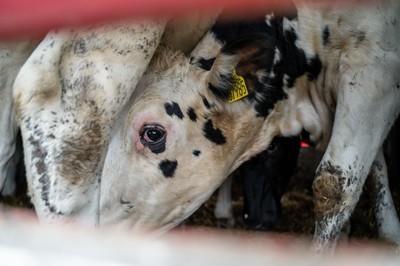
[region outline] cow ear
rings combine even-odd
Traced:
[[[233,101],[235,100],[236,89],[245,89],[249,95],[254,94],[257,90],[262,90],[268,80],[269,73],[271,70],[275,53],[275,42],[270,36],[258,34],[260,35],[252,35],[227,44],[221,49],[221,53],[217,56],[211,68],[208,78],[209,88],[215,96],[224,101],[226,100]]]

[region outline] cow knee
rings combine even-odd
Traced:
[[[326,172],[321,172],[316,178],[313,183],[314,205],[315,214],[317,220],[321,220],[322,218],[331,214],[337,213],[340,211],[343,201],[344,196],[344,192],[340,183],[338,176],[332,173]]]

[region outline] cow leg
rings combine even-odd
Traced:
[[[233,178],[231,174],[221,186],[218,191],[217,201],[216,204],[214,211],[214,215],[216,218],[218,227],[224,228],[228,228],[234,224],[234,220],[232,212],[232,202],[231,191]]]
[[[318,252],[327,251],[333,251],[343,226],[347,222],[359,199],[365,181],[375,158],[398,112],[398,103],[400,99],[400,91],[396,88],[400,82],[395,76],[386,75],[392,71],[386,67],[399,68],[394,65],[385,66],[373,63],[358,69],[355,67],[347,69],[343,68],[344,73],[340,81],[335,119],[331,138],[323,158],[319,165],[313,185],[316,226],[313,241],[313,250]]]
[[[4,182],[3,186],[1,190],[1,195],[4,196],[12,196],[16,195],[17,187],[18,163],[19,164],[22,159],[23,155],[22,152],[22,143],[16,143],[19,141],[15,140],[16,145],[14,154],[11,158],[8,169],[6,178]]]
[[[393,243],[400,245],[400,224],[392,198],[390,191],[386,164],[382,149],[378,154],[371,168],[370,174],[369,178],[371,179],[373,185],[374,201],[374,208],[378,226],[379,233],[380,237]]]
[[[10,64],[12,67],[13,61],[12,55],[6,56],[12,51],[11,47],[3,44],[0,48],[0,113],[0,191],[2,188],[7,178],[10,166],[12,167],[13,156],[15,151],[15,141],[17,130],[13,108],[12,99],[12,84],[18,70],[14,69],[14,73],[10,73]],[[14,76],[10,79],[11,74]]]
[[[21,41],[19,42],[4,42],[0,43],[0,188],[3,194],[12,194],[15,190],[15,183],[14,181],[15,169],[18,159],[18,155],[15,155],[16,143],[16,138],[18,129],[15,117],[13,102],[13,92],[12,88],[15,78],[21,67],[33,50],[37,43],[37,41]],[[12,189],[2,190],[3,186],[6,181],[7,178],[7,187]]]

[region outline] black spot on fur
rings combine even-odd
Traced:
[[[120,202],[122,204],[130,204],[130,202],[128,201],[124,201],[121,197]]]
[[[130,213],[134,211],[134,205],[129,201],[124,201],[121,197],[120,202],[123,206],[124,204],[124,211],[128,213]]]
[[[81,39],[76,40],[74,44],[74,48],[73,46],[74,52],[75,54],[79,54],[83,55],[87,53],[88,49],[86,43],[86,41],[85,40],[81,38]]]
[[[41,146],[42,141],[41,136],[43,135],[41,131],[35,130],[34,132],[35,136],[29,136],[28,140],[33,148],[32,152],[31,157],[37,160],[35,164],[37,174],[41,176],[38,180],[40,184],[40,196],[42,200],[47,208],[51,213],[56,213],[57,211],[55,206],[50,203],[49,194],[51,188],[50,177],[48,173],[47,165],[45,164],[45,160],[48,154],[45,148]]]
[[[281,60],[277,64],[273,66],[274,73],[276,74],[274,80],[270,81],[271,85],[275,87],[283,86],[283,80],[285,76],[289,78],[286,79],[288,89],[289,88],[293,87],[295,82],[297,78],[305,74],[307,74],[310,80],[315,80],[318,76],[322,68],[322,64],[317,54],[308,61],[305,53],[303,49],[296,44],[298,37],[296,31],[292,28],[287,29],[283,30],[283,35],[277,39],[277,47],[281,54]]]
[[[324,172],[330,173],[331,174],[336,175],[339,177],[343,176],[343,169],[339,166],[334,164],[330,161],[324,161],[323,160],[316,171],[316,175],[320,175]]]
[[[183,114],[179,106],[176,102],[171,102],[173,103],[166,103],[164,104],[167,114],[171,116],[176,115],[179,119],[183,119]]]
[[[245,79],[249,92],[248,100],[253,104],[258,116],[262,117],[266,117],[277,101],[284,99],[287,97],[283,89],[283,78],[286,73],[290,73],[290,79],[292,83],[297,74],[295,69],[289,69],[286,64],[288,61],[282,55],[280,61],[274,63],[275,53],[278,48],[281,54],[279,47],[279,42],[272,36],[265,34],[255,34],[241,39],[226,45],[222,50],[223,53],[231,54],[235,54],[251,46],[254,52],[249,58],[238,63],[237,70],[241,71],[240,75]],[[217,97],[224,98],[228,98],[229,91],[227,88],[232,88],[232,77],[220,77],[220,81],[217,88],[209,84],[209,88]],[[259,70],[263,70],[266,74],[262,79],[255,74]],[[303,62],[306,63],[305,56],[303,56]],[[273,72],[273,77],[267,74]],[[304,68],[301,73],[304,73]]]
[[[203,103],[207,109],[210,109],[211,107],[210,103],[208,101],[205,97],[202,98],[203,102]]]
[[[366,33],[363,31],[356,31],[352,32],[350,36],[353,36],[351,37],[355,38],[356,42],[355,44],[355,48],[358,48],[364,41],[366,37]]]
[[[187,115],[189,116],[190,120],[192,120],[194,122],[198,121],[197,120],[197,116],[194,109],[190,107],[189,107],[187,111]]]
[[[325,26],[323,30],[323,35],[322,37],[323,41],[323,45],[326,46],[329,44],[330,40],[329,41],[330,34],[328,26]]]
[[[316,80],[318,77],[321,71],[322,67],[322,63],[317,54],[316,56],[311,59],[309,64],[307,67],[308,76],[310,80]]]
[[[224,86],[220,88],[221,87],[216,87],[210,83],[209,84],[209,90],[217,97],[225,100],[229,99],[229,90],[225,89],[227,88],[231,88],[233,86],[227,84],[232,84],[232,80],[231,78],[229,79],[225,76],[221,76],[220,78],[221,84],[224,84]]]
[[[217,144],[217,145],[221,145],[226,143],[226,139],[222,133],[220,129],[214,127],[212,120],[209,119],[204,125],[203,128],[204,136],[209,140]]]
[[[172,178],[174,175],[178,164],[176,160],[164,160],[159,163],[159,168],[162,172],[164,176],[164,177],[168,178]]]
[[[198,156],[201,154],[201,151],[197,150],[193,150],[193,155]]]
[[[263,33],[264,34],[270,34],[276,37],[277,31],[277,25],[281,25],[284,18],[292,20],[297,18],[297,13],[295,5],[292,3],[287,5],[285,10],[279,9],[270,8],[269,11],[274,14],[274,18],[270,20],[271,26],[267,25],[266,21],[265,14],[252,16],[252,20],[237,20],[234,22],[228,22],[222,19],[215,24],[211,29],[212,34],[213,33],[217,40],[224,44],[232,41],[247,35]],[[224,13],[220,16],[223,17]]]
[[[197,65],[201,68],[208,71],[211,70],[213,64],[215,60],[215,58],[208,59],[202,58],[200,58],[196,60]]]
[[[227,23],[219,22],[214,25],[211,29],[217,39],[218,40],[223,43],[228,43],[237,39],[244,36],[257,33],[264,33],[268,32],[268,27],[265,21],[264,16],[252,20],[252,22],[245,22],[241,21],[233,23]]]
[[[278,101],[282,100],[287,98],[287,94],[285,92],[282,88],[282,80],[276,79],[278,80],[271,80],[260,82],[257,80],[254,81],[255,93],[249,96],[250,101],[253,105],[258,117],[267,117],[269,113],[273,108]]]
[[[297,35],[294,29],[288,29],[284,31],[283,37],[283,41],[279,44],[282,55],[283,60],[281,60],[280,65],[281,70],[283,74],[289,75],[289,80],[287,80],[289,88],[293,87],[295,79],[305,73],[307,66],[307,60],[304,51],[297,46],[296,43],[297,39]]]

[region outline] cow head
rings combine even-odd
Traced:
[[[200,206],[234,169],[254,155],[264,150],[275,136],[281,134],[282,123],[288,115],[283,109],[288,99],[282,85],[282,76],[279,72],[279,52],[273,39],[267,36],[257,35],[226,45],[215,59],[210,70],[205,70],[179,53],[167,49],[160,49],[138,87],[146,88],[141,95],[135,95],[131,108],[121,115],[110,143],[103,170],[100,209],[100,224],[104,225],[117,223],[128,227],[167,230],[187,217]],[[233,87],[241,85],[238,76],[242,77],[248,91],[248,96],[235,102],[228,102]]]

